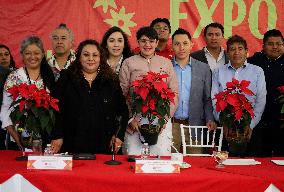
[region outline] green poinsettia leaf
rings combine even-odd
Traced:
[[[35,116],[36,117],[40,116],[40,108],[34,107],[36,106],[31,106],[31,111]]]
[[[39,118],[42,130],[44,130],[47,126],[49,122],[49,117],[47,116],[40,116]]]
[[[140,112],[142,107],[142,102],[135,102],[137,103],[133,106],[135,107],[134,110],[136,112]]]
[[[53,110],[51,109],[48,110],[48,111],[50,119],[51,124],[54,125],[55,125],[55,114]]]
[[[159,118],[158,123],[161,127],[165,124],[167,123],[165,119],[163,118]]]
[[[51,134],[52,128],[52,123],[50,117],[47,115],[43,115],[45,116],[42,116],[39,118],[41,126],[41,128],[44,133],[45,130],[48,134],[49,135]]]
[[[166,115],[166,111],[165,108],[156,108],[156,112],[161,116],[162,116],[162,117]]]
[[[13,100],[10,106],[10,108],[14,107],[15,108],[20,107],[18,106],[21,100],[15,100],[14,102]]]
[[[170,105],[169,101],[165,101],[165,105],[166,115],[169,116],[170,116]]]
[[[26,127],[25,127],[28,132],[30,133],[34,132],[32,133],[41,133],[40,129],[40,125],[38,121],[35,117],[36,116],[30,115],[28,115],[26,119]]]
[[[20,121],[21,121],[24,116],[24,112],[20,112],[19,110],[13,110],[10,115],[10,117],[12,121],[14,124]]]

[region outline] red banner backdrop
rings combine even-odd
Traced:
[[[263,34],[269,29],[275,28],[280,29],[283,33],[284,25],[284,0],[161,0],[74,0],[63,0],[59,1],[55,0],[0,0],[0,19],[1,23],[0,34],[0,42],[9,46],[18,66],[22,66],[19,50],[20,43],[26,36],[33,35],[38,35],[44,40],[46,50],[50,50],[51,46],[49,38],[52,31],[61,23],[66,23],[74,32],[75,37],[74,48],[84,39],[91,38],[101,41],[102,36],[107,29],[113,25],[120,26],[129,36],[132,47],[136,47],[135,32],[142,26],[149,25],[154,18],[161,17],[169,18],[172,26],[172,32],[179,27],[187,29],[192,34],[195,45],[194,50],[199,49],[205,45],[203,37],[203,28],[211,22],[216,21],[224,25],[225,29],[225,39],[234,34],[242,35],[248,42],[249,48],[249,52],[252,53],[261,49]]]

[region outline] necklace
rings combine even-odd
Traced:
[[[31,81],[30,76],[26,67],[24,67],[26,75],[27,75],[27,78],[29,82],[30,85],[31,83]],[[37,77],[34,81],[37,81],[39,79],[40,75],[40,72]]]
[[[84,79],[88,81],[89,82],[91,82],[95,79],[93,78],[87,78],[84,74]]]

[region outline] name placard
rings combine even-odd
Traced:
[[[135,171],[135,173],[180,173],[180,167],[177,161],[165,160],[136,160]]]
[[[72,156],[65,156],[67,155],[61,156],[36,156],[30,155],[32,156],[28,156],[27,169],[40,169],[65,170],[72,170]]]

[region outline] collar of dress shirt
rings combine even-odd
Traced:
[[[156,56],[156,55],[155,51],[153,55],[151,58],[147,58],[142,55],[141,52],[140,50],[139,55],[146,60],[149,65],[151,63],[151,59]]]
[[[268,60],[268,61],[273,62],[271,61],[276,61],[284,55],[282,54],[275,59],[272,59],[268,57],[267,56],[264,52],[263,50],[262,52]]]
[[[247,67],[248,64],[246,59],[245,61],[241,68],[243,68]],[[232,65],[230,61],[229,62],[227,68],[228,66],[228,70],[229,68],[237,70],[232,66]]]
[[[176,57],[174,57],[173,60],[173,64],[174,66],[179,65],[176,60]],[[189,56],[189,60],[188,65],[191,66],[192,66],[191,56],[190,58]]]
[[[219,57],[217,58],[222,58],[224,56],[224,52],[225,53],[223,48],[221,46],[221,52],[220,50]],[[212,57],[212,55],[207,48],[208,47],[204,47],[204,52],[210,54]]]

